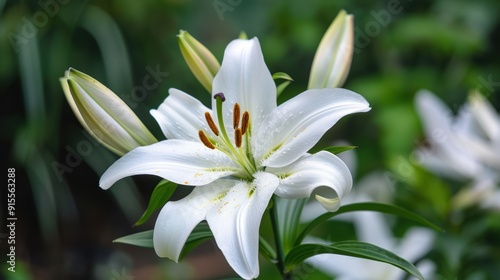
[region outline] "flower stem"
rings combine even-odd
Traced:
[[[274,238],[275,242],[277,257],[277,261],[276,265],[281,275],[283,280],[293,279],[291,272],[286,272],[284,265],[285,254],[281,238],[280,228],[278,222],[278,210],[276,202],[276,196],[273,195],[272,200],[273,205],[270,210],[270,216],[273,229]]]

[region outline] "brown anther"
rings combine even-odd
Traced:
[[[242,130],[240,128],[236,128],[235,131],[235,144],[237,148],[241,147],[242,141]]]
[[[248,111],[245,111],[243,114],[242,119],[242,123],[241,128],[242,134],[243,136],[246,132],[248,128],[249,122],[249,115]]]
[[[217,136],[219,135],[219,131],[216,125],[209,112],[205,112],[205,118],[207,122],[207,123],[214,134]]]
[[[215,147],[210,141],[202,130],[201,129],[198,133],[200,139],[203,144],[207,147],[211,149],[215,149]]]
[[[238,103],[236,103],[234,104],[233,113],[233,128],[235,129],[239,126],[240,118],[240,107]]]

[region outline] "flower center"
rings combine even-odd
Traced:
[[[257,171],[257,167],[251,151],[250,139],[251,135],[250,129],[250,116],[248,111],[245,111],[241,116],[241,109],[239,104],[235,102],[233,109],[233,120],[232,124],[234,139],[230,139],[227,133],[223,118],[222,109],[222,104],[225,100],[223,93],[214,94],[214,99],[216,99],[216,109],[219,126],[217,126],[209,112],[205,112],[205,118],[209,128],[217,138],[212,140],[202,129],[198,133],[200,140],[207,148],[220,150],[226,154],[241,167],[241,172],[234,175],[242,179],[249,180],[253,180],[253,175]]]

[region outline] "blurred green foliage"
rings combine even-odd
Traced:
[[[411,152],[422,140],[422,130],[412,102],[415,92],[423,87],[435,92],[455,111],[462,105],[470,88],[478,88],[499,111],[500,61],[500,2],[495,0],[377,1],[356,0],[322,1],[229,1],[225,0],[205,1],[170,0],[156,1],[89,1],[67,0],[17,1],[0,0],[0,86],[3,102],[1,140],[8,154],[4,164],[17,169],[19,213],[24,224],[19,227],[19,254],[34,278],[108,279],[112,269],[121,270],[125,262],[113,262],[105,272],[95,268],[109,260],[115,250],[129,252],[125,247],[114,248],[110,240],[133,232],[130,225],[139,218],[158,179],[147,177],[124,181],[109,192],[98,189],[98,177],[117,157],[91,142],[66,103],[58,80],[67,68],[73,67],[94,77],[121,96],[159,139],[163,139],[160,130],[147,111],[158,106],[167,95],[168,88],[175,87],[187,92],[207,103],[210,97],[192,75],[183,60],[176,39],[179,29],[187,30],[221,59],[225,45],[244,31],[249,37],[258,36],[271,73],[283,71],[295,79],[279,98],[281,102],[305,90],[314,52],[324,32],[341,8],[355,15],[356,43],[351,72],[344,87],[364,95],[373,108],[370,113],[348,117],[338,123],[320,144],[330,146],[332,141],[344,139],[357,146],[358,167],[357,179],[375,170],[384,170],[395,189],[396,202],[447,228],[430,257],[436,262],[438,279],[496,279],[500,274],[499,216],[476,209],[456,214],[450,207],[449,197],[458,191],[457,182],[444,181],[419,168],[411,157]],[[169,74],[152,89],[145,89],[142,79],[151,74],[152,68]],[[135,251],[135,263],[144,255],[152,263],[159,262],[152,251]],[[308,268],[307,279],[323,279],[317,271]],[[352,230],[348,227],[339,235],[348,235]],[[152,274],[159,278],[167,273]],[[269,269],[263,268],[264,278]],[[263,230],[269,227],[264,221]]]

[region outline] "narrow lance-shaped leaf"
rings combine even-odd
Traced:
[[[146,210],[141,217],[135,224],[135,226],[141,225],[141,224],[145,223],[156,210],[164,206],[173,194],[177,188],[177,184],[170,182],[166,180],[161,180],[155,188],[151,195],[150,201]]]
[[[387,250],[371,244],[357,241],[343,241],[329,245],[313,244],[303,244],[296,247],[286,256],[284,264],[287,271],[291,271],[307,259],[315,255],[328,253],[360,258],[387,263],[399,268],[419,279],[424,279],[423,277],[416,267],[411,263],[395,254]]]
[[[308,199],[307,198],[301,199],[284,199],[277,197],[275,201],[278,212],[278,224],[284,251],[285,255],[293,246],[299,232],[300,221],[300,217],[302,213],[303,208]]]
[[[346,151],[358,148],[358,146],[332,146],[330,147],[324,148],[323,150],[327,151],[334,154],[338,154]]]
[[[321,215],[313,220],[304,228],[299,236],[295,242],[296,245],[300,244],[305,237],[317,226],[327,220],[333,217],[343,213],[358,211],[374,211],[389,214],[408,219],[439,231],[443,230],[426,219],[416,214],[398,206],[387,204],[371,202],[364,202],[362,203],[356,203],[343,206],[336,212],[329,212]]]
[[[283,79],[286,81],[282,83],[278,85],[277,86],[277,97],[281,96],[280,95],[284,90],[293,80],[287,73],[281,72],[277,72],[272,75],[272,77],[274,80]]]
[[[149,230],[145,231],[136,233],[113,240],[114,243],[120,243],[132,245],[140,247],[150,248],[154,248],[153,237],[153,230]],[[184,255],[205,240],[212,237],[212,234],[207,224],[205,223],[201,223],[197,225],[188,238],[184,246],[182,257]]]
[[[154,247],[153,242],[153,230],[147,230],[149,231],[145,231],[133,234],[126,236],[113,240],[114,243],[122,243],[136,246],[141,247],[152,248]]]
[[[188,238],[184,246],[180,255],[179,260],[182,260],[185,256],[185,255],[205,241],[213,237],[213,235],[207,223],[199,223],[195,228]]]

